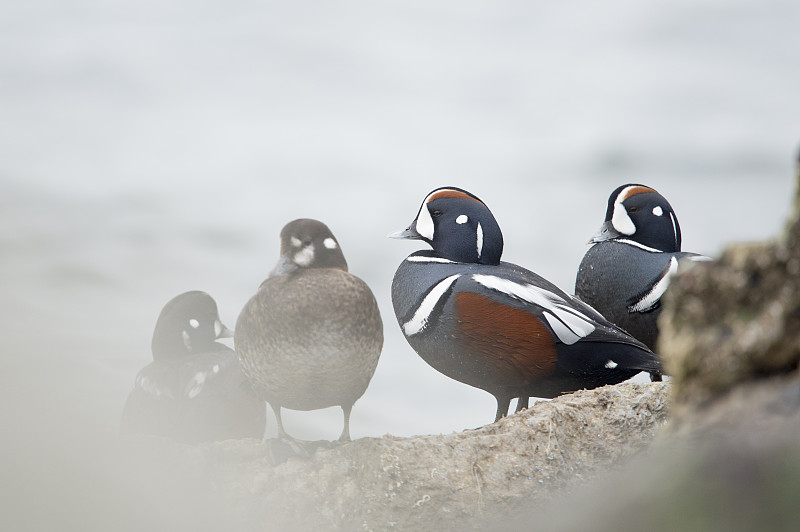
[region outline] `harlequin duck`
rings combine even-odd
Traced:
[[[266,420],[265,404],[253,392],[241,370],[234,350],[214,340],[233,335],[220,321],[216,303],[212,297],[202,291],[190,291],[177,296],[167,303],[158,317],[152,340],[152,362],[138,373],[124,408],[121,425],[123,433],[140,433],[162,436],[186,443],[191,443],[249,437],[263,438]]]
[[[376,300],[366,283],[348,272],[348,266],[337,240],[326,225],[313,219],[298,219],[287,224],[280,233],[281,255],[277,265],[239,314],[235,334],[235,346],[245,373],[252,383],[255,391],[271,405],[277,418],[279,437],[288,438],[281,421],[281,407],[306,411],[339,405],[344,412],[344,427],[339,441],[350,441],[349,418],[353,404],[364,393],[376,368],[383,343],[383,327]]]
[[[668,286],[672,275],[677,271],[681,260],[706,261],[712,259],[695,253],[681,252],[681,230],[675,213],[668,201],[653,188],[639,184],[626,184],[615,189],[609,197],[605,220],[600,229],[588,243],[595,244],[587,251],[578,269],[575,287],[576,296],[596,309],[612,322],[621,327],[651,349],[655,349],[658,336],[657,318],[661,311],[661,298]],[[661,380],[660,374],[651,374],[652,380]]]
[[[497,401],[496,420],[506,415],[511,398],[520,397],[525,402],[528,396],[551,398],[563,393],[622,382],[641,371],[658,371],[661,366],[659,359],[641,343],[606,320],[590,307],[568,295],[540,276],[519,266],[501,261],[503,238],[500,228],[487,206],[473,194],[455,187],[434,189],[424,200],[416,218],[408,228],[388,236],[395,238],[420,239],[431,245],[433,249],[413,253],[402,262],[392,281],[392,301],[398,322],[411,347],[433,368],[454,379],[489,392]]]

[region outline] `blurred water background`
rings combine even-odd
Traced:
[[[486,393],[449,380],[424,364],[404,341],[392,312],[389,291],[395,267],[420,244],[387,240],[384,235],[408,225],[425,195],[436,186],[456,185],[476,193],[492,208],[506,236],[505,259],[532,269],[570,292],[587,241],[602,221],[609,192],[622,183],[639,182],[654,186],[670,200],[682,224],[685,250],[715,255],[728,243],[777,236],[788,211],[800,131],[800,3],[792,0],[516,1],[272,1],[230,0],[116,2],[95,0],[5,2],[0,7],[0,267],[3,345],[4,479],[36,461],[41,472],[63,469],[116,437],[121,409],[137,371],[150,361],[149,341],[162,304],[183,290],[202,289],[213,295],[228,326],[278,259],[278,233],[285,223],[300,216],[321,219],[336,233],[352,270],[372,287],[383,313],[386,343],[371,387],[353,409],[352,437],[441,433],[479,426],[492,420],[495,400]],[[287,431],[300,438],[334,439],[341,429],[341,411],[334,408],[312,413],[285,412]],[[6,481],[3,491],[39,490],[32,479],[28,488]]]

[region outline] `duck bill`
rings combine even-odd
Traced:
[[[387,235],[388,238],[397,239],[403,239],[422,240],[423,238],[417,231],[415,227],[415,223],[412,223],[410,226],[403,230],[398,231],[391,233]]]
[[[214,327],[217,339],[222,338],[231,338],[234,336],[234,332],[223,324],[218,318],[214,323]]]
[[[270,278],[289,274],[299,269],[298,265],[293,262],[289,256],[282,255],[279,259],[276,265],[273,269],[268,276]]]
[[[610,221],[607,221],[603,223],[598,231],[587,243],[590,244],[601,242],[613,239],[622,236],[619,232],[615,229]]]

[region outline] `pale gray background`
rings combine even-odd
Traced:
[[[30,0],[0,6],[0,299],[4,342],[2,388],[8,453],[18,463],[27,451],[90,437],[113,442],[122,406],[137,370],[150,361],[149,339],[160,307],[178,292],[202,288],[217,299],[223,319],[232,328],[239,310],[277,260],[279,229],[292,218],[313,217],[328,223],[340,241],[353,273],[368,281],[382,307],[386,344],[373,383],[353,410],[352,437],[444,433],[490,422],[495,408],[492,396],[445,378],[424,364],[404,341],[391,310],[389,287],[396,266],[418,243],[390,241],[384,235],[410,223],[423,197],[436,186],[457,185],[478,194],[493,210],[506,236],[506,259],[534,270],[570,292],[586,241],[601,224],[609,191],[626,182],[651,184],[671,200],[684,230],[684,249],[714,255],[728,243],[777,236],[788,211],[800,131],[800,3],[794,0],[518,1],[149,1],[129,2]],[[310,439],[336,438],[342,425],[339,409],[285,414],[288,432]],[[67,460],[86,445],[61,448]]]

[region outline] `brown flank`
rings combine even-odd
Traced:
[[[458,339],[473,355],[481,358],[483,363],[490,367],[497,380],[505,385],[520,386],[527,385],[551,374],[554,368],[557,357],[555,342],[550,332],[541,320],[534,315],[522,309],[507,306],[499,303],[487,296],[468,292],[461,292],[456,295],[455,302],[456,315],[460,323],[458,329]]]

